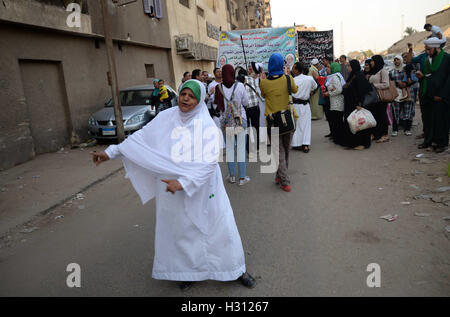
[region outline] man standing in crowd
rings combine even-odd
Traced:
[[[207,83],[209,76],[209,75],[208,71],[203,71],[201,77],[202,80],[200,80],[204,83]]]
[[[441,40],[440,47],[441,48],[445,47],[446,42],[446,38],[443,32],[439,26],[434,25],[434,26],[430,24],[426,24],[424,27],[425,30],[429,32],[432,32],[431,36],[428,38],[436,38],[440,40]]]
[[[192,78],[192,74],[189,72],[185,72],[183,76],[182,81],[179,87],[178,86],[178,91],[180,91],[180,89],[182,86],[186,81],[191,79]]]
[[[423,120],[425,135],[424,143],[418,146],[421,149],[428,148],[434,144],[434,152],[439,153],[444,152],[448,146],[449,140],[450,94],[450,55],[444,52],[441,48],[442,39],[436,38],[430,38],[424,42],[426,51],[428,56],[425,61],[424,72],[417,72],[418,77],[423,79],[421,86],[420,97],[423,104]]]
[[[347,81],[349,76],[348,68],[349,64],[347,61],[347,57],[345,55],[341,55],[339,59],[339,62],[341,66],[341,74],[343,77],[345,81]]]
[[[215,95],[214,95],[217,84],[218,85],[223,82],[222,81],[222,72],[220,68],[215,68],[213,74],[214,72],[215,79],[208,85],[208,89],[207,92],[209,97],[208,102],[207,104],[211,115],[214,121],[219,128],[221,127],[220,120],[220,112],[219,110],[214,108],[214,99]]]
[[[323,110],[319,104],[319,96],[320,92],[318,90],[310,99],[310,106],[311,110],[312,120],[317,120],[322,119],[323,115]],[[308,75],[312,77],[316,82],[319,76],[319,71],[317,67],[319,66],[319,62],[316,58],[312,60]]]
[[[192,73],[192,79],[194,79],[202,82],[201,70],[199,69],[195,69]]]
[[[258,63],[252,62],[249,66],[249,75],[245,77],[245,85],[249,101],[249,105],[246,109],[246,113],[248,121],[248,128],[252,127],[256,129],[256,136],[257,150],[259,150],[260,136],[259,137],[260,119],[260,108],[259,103],[261,99],[260,93],[258,92],[259,82],[259,75],[263,69],[263,65]],[[247,150],[251,149],[250,148],[250,142],[247,142]],[[248,132],[251,133],[251,130]]]
[[[292,148],[301,150],[306,153],[310,152],[311,138],[311,111],[309,103],[309,99],[318,86],[315,80],[310,76],[304,76],[305,68],[301,63],[295,63],[292,70],[295,77],[294,80],[298,88],[298,92],[293,95],[293,101],[295,109],[300,118],[297,121],[297,128],[294,134],[292,142]]]

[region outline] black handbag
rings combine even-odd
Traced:
[[[272,114],[269,114],[266,119],[267,119],[268,127],[271,128],[279,128],[279,135],[283,135],[294,132],[296,129],[296,122],[294,114],[293,104],[292,97],[292,90],[290,78],[287,74],[286,76],[288,88],[289,98],[289,103],[286,110],[277,112]]]
[[[377,90],[373,84],[370,84],[371,88],[371,89],[364,97],[364,99],[362,103],[362,106],[365,107],[369,105],[376,104],[380,102],[380,98],[378,94]]]

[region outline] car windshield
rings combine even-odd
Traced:
[[[151,99],[153,91],[152,89],[150,90],[139,90],[121,91],[120,94],[121,105],[122,107],[133,106],[150,105],[151,103]],[[112,98],[106,105],[106,107],[112,107],[113,103]]]

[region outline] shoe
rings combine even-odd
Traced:
[[[358,146],[353,149],[356,150],[361,151],[365,149],[365,147],[363,146]]]
[[[302,152],[303,151],[305,153],[309,153],[310,151],[310,147],[308,146],[303,146]]]
[[[397,137],[398,135],[398,131],[393,131],[392,133],[392,137]]]
[[[248,288],[252,289],[256,286],[256,282],[254,278],[247,272],[243,274],[238,280],[242,285]]]
[[[422,143],[424,144],[420,144],[418,147],[418,149],[426,149],[430,147],[430,145],[428,144]]]
[[[411,131],[405,131],[405,135],[408,136],[412,136],[412,135]]]
[[[440,154],[438,153],[442,153],[446,151],[446,148],[444,147],[436,147],[434,150],[434,152]]]
[[[289,193],[290,191],[291,193],[291,189],[292,190],[290,185],[285,185],[287,186],[281,186],[281,189],[284,191]]]
[[[424,138],[424,134],[420,134],[422,135],[416,136],[416,139],[423,139]]]
[[[280,185],[280,178],[278,177],[276,177],[275,182],[277,185]]]
[[[181,282],[179,286],[180,288],[180,290],[185,291],[189,290],[195,283],[196,282]]]
[[[250,177],[246,176],[244,179],[240,179],[239,182],[239,186],[243,186],[245,185],[251,181]]]
[[[325,138],[330,138],[332,136],[331,133],[327,135],[326,134]]]
[[[229,175],[228,180],[230,184],[235,184],[236,183],[236,179],[235,176],[230,176]]]

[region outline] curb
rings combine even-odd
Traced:
[[[74,199],[80,193],[88,190],[96,185],[117,174],[125,168],[123,166],[119,168],[96,180],[80,189],[75,193],[63,199],[46,209],[42,211],[38,212],[34,215],[30,217],[30,219],[16,226],[9,229],[3,234],[0,233],[0,241],[4,240],[11,233],[17,229],[22,227],[36,218],[40,216],[45,216],[53,210],[62,205]]]

